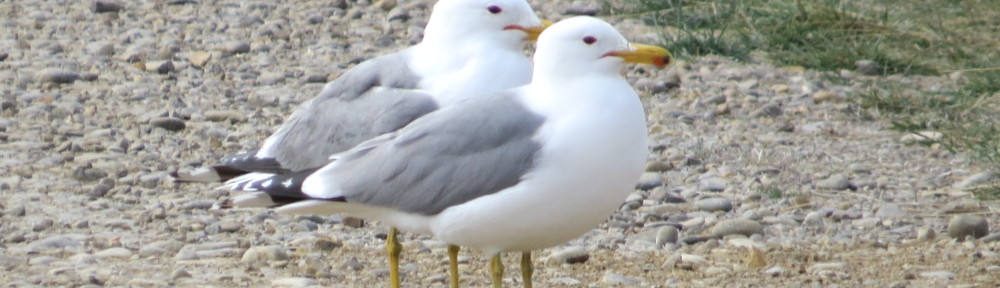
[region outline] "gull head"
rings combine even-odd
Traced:
[[[441,41],[450,42],[483,41],[516,49],[520,49],[526,41],[537,39],[538,35],[543,31],[549,22],[540,20],[525,0],[441,0],[434,7],[425,31],[424,41]]]
[[[550,27],[539,37],[535,55],[536,76],[543,70],[549,74],[577,75],[589,72],[612,74],[617,73],[624,63],[637,63],[650,64],[660,67],[669,64],[671,57],[668,51],[660,47],[640,44],[630,43],[611,25],[599,19],[583,16],[579,16],[560,21]]]

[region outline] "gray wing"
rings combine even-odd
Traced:
[[[309,177],[323,177],[323,181],[336,181],[342,192],[336,200],[397,209],[406,212],[433,215],[447,208],[476,198],[494,193],[516,184],[532,168],[541,144],[532,139],[544,120],[542,116],[528,110],[512,96],[505,94],[465,102],[429,114],[415,121],[398,132],[373,139],[348,152],[338,156],[333,169],[324,169]]]
[[[404,53],[396,53],[379,57],[363,62],[326,86],[317,97],[302,104],[276,132],[268,138],[257,156],[261,158],[275,158],[282,168],[297,171],[319,167],[327,163],[328,156],[348,149],[370,138],[399,129],[417,118],[438,108],[437,103],[429,93],[415,89],[420,80],[406,64]]]

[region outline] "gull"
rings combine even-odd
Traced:
[[[370,138],[396,130],[429,112],[458,103],[470,98],[527,84],[531,78],[531,62],[524,54],[523,47],[527,41],[536,39],[549,22],[540,20],[525,0],[440,0],[434,7],[420,43],[397,52],[370,59],[354,67],[337,79],[328,83],[316,97],[300,105],[282,125],[255,151],[239,153],[223,157],[220,165],[172,174],[177,182],[214,182],[230,180],[235,183],[268,175],[310,171],[325,165],[329,156],[346,150]],[[391,227],[387,244],[391,263],[397,263],[400,251],[395,229]],[[398,287],[398,264],[390,264],[391,287]],[[457,254],[458,248],[450,245],[449,253]]]
[[[323,168],[245,180],[239,190],[258,191],[234,197],[235,206],[275,206],[279,214],[341,214],[377,220],[408,232],[430,235],[447,243],[477,249],[489,255],[492,286],[501,287],[504,272],[500,259],[501,252],[521,252],[521,281],[530,288],[533,269],[530,252],[564,243],[589,231],[608,218],[634,189],[648,155],[646,117],[637,94],[619,73],[625,63],[647,63],[662,67],[670,62],[669,53],[664,48],[629,43],[613,26],[599,19],[581,16],[563,20],[549,27],[538,39],[531,84],[491,95],[479,96],[425,115],[401,129],[370,139],[347,151],[333,155]]]

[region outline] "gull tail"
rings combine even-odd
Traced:
[[[316,199],[302,192],[302,182],[317,169],[312,169],[303,171],[281,174],[255,172],[231,179],[225,183],[226,187],[231,190],[253,192],[233,197],[219,205],[223,208],[244,207],[275,207],[306,200]],[[324,199],[322,200],[343,201],[335,199]]]
[[[280,163],[274,158],[262,158],[255,156],[256,152],[245,152],[225,156],[220,160],[221,164],[219,165],[204,167],[191,171],[182,171],[170,173],[176,182],[205,182],[203,183],[230,181],[230,180],[241,177],[249,173],[258,172],[274,173],[276,174],[289,173],[290,171],[282,167]]]

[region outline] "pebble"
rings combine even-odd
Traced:
[[[577,264],[586,262],[590,257],[589,252],[584,247],[575,246],[571,247],[565,248],[554,251],[546,258],[545,262],[551,265],[566,264]]]
[[[183,130],[186,126],[185,121],[181,119],[172,117],[158,117],[149,120],[149,124],[153,126],[165,129],[169,131],[178,131]]]
[[[67,70],[51,68],[47,68],[37,72],[36,71],[35,78],[38,82],[45,83],[67,84],[72,83],[80,79],[80,75],[78,72]]]
[[[645,278],[634,276],[628,276],[617,274],[611,273],[607,273],[602,277],[601,281],[606,284],[613,285],[617,285],[629,287],[634,287],[646,282]]]
[[[986,236],[989,232],[989,225],[984,216],[972,214],[962,214],[954,216],[948,224],[947,232],[950,237],[963,240],[970,236],[974,238],[980,238]]]
[[[581,285],[582,283],[583,282],[577,279],[568,277],[559,277],[557,278],[553,278],[548,281],[550,283],[556,285],[567,286],[571,286],[576,287]]]
[[[827,178],[819,181],[815,183],[816,189],[837,190],[844,190],[850,188],[851,184],[848,177],[842,174],[833,174]]]
[[[93,255],[99,258],[125,258],[130,257],[133,253],[129,250],[125,248],[119,247],[115,247],[113,248],[109,248],[98,252]]]
[[[990,234],[979,239],[981,241],[985,243],[989,243],[993,242],[1000,241],[1000,232],[996,232],[991,234]]]
[[[662,247],[667,244],[673,244],[678,242],[679,236],[679,231],[676,227],[670,226],[659,227],[656,234],[655,243],[658,247]]]
[[[784,268],[780,266],[775,266],[773,267],[768,269],[763,272],[773,277],[775,277],[779,276],[784,272]]]
[[[228,121],[233,124],[247,121],[247,117],[243,114],[237,111],[223,111],[213,110],[204,112],[205,119],[210,121],[219,122],[224,121]]]
[[[179,268],[170,273],[170,279],[175,280],[183,278],[192,278],[192,275],[183,268]]]
[[[954,184],[954,188],[966,188],[985,183],[995,178],[997,176],[991,172],[981,172],[983,173],[978,173],[970,176]]]
[[[72,237],[65,235],[55,235],[44,239],[35,241],[29,244],[29,247],[33,250],[37,251],[41,251],[57,249],[74,249],[83,247],[83,243],[74,239]]]
[[[907,214],[899,205],[890,203],[889,204],[885,204],[880,207],[875,214],[876,217],[887,218],[894,218],[903,217],[907,215]]]
[[[772,118],[780,116],[784,112],[780,104],[768,104],[763,106],[751,113],[751,117],[762,118]]]
[[[847,268],[847,263],[841,262],[827,262],[823,263],[818,263],[814,264],[807,268],[808,273],[817,273],[821,271],[841,271]]]
[[[217,47],[217,49],[227,55],[241,54],[250,52],[251,47],[249,43],[240,41],[230,41],[222,44]]]
[[[711,197],[713,198],[708,198],[697,200],[694,204],[697,209],[702,211],[713,212],[717,211],[728,212],[733,209],[733,204],[731,200],[725,198],[717,197]]]
[[[855,62],[855,71],[863,75],[879,75],[880,69],[875,61],[869,60],[859,60]]]
[[[919,274],[921,277],[928,278],[936,278],[948,280],[953,280],[956,276],[954,273],[946,271],[929,271],[927,272],[922,272]]]
[[[716,192],[720,192],[724,191],[729,182],[724,179],[716,176],[717,177],[709,177],[699,180],[699,188],[703,191]]]
[[[252,247],[246,250],[241,258],[241,262],[248,263],[258,263],[280,261],[288,260],[289,258],[283,247],[274,245],[272,246],[260,246]]]
[[[193,66],[201,68],[205,66],[212,58],[212,54],[208,52],[202,51],[194,51],[188,56],[188,60]]]
[[[167,60],[165,61],[153,61],[145,62],[144,65],[145,70],[149,72],[154,72],[160,74],[167,74],[174,71],[175,67],[172,61]]]
[[[644,172],[640,177],[636,186],[637,189],[644,190],[649,190],[663,185],[663,181],[662,177],[660,173],[648,172]]]
[[[755,234],[763,233],[763,226],[756,221],[744,219],[728,219],[719,222],[711,228],[709,235],[714,238],[720,238],[724,236],[737,234],[749,237]]]
[[[594,1],[574,1],[565,9],[563,14],[570,15],[580,15],[595,16],[601,12],[601,8],[600,4]]]
[[[92,11],[96,13],[103,13],[118,12],[125,9],[124,4],[116,1],[108,0],[94,0],[92,7]]]
[[[296,277],[286,278],[276,279],[270,283],[275,287],[288,287],[292,288],[307,287],[311,286],[316,285],[317,281],[313,279],[308,278]]]

